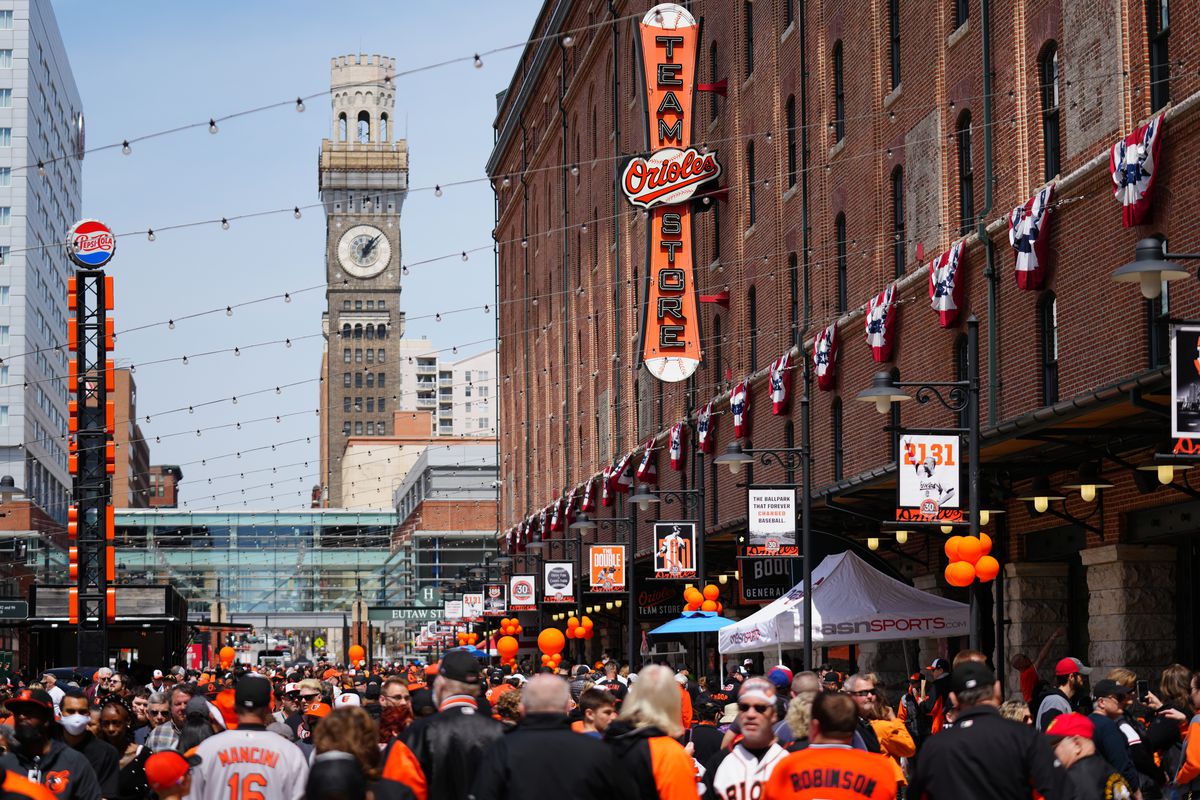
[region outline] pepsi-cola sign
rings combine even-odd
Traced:
[[[115,235],[107,226],[98,221],[89,219],[78,222],[69,230],[65,244],[68,256],[77,265],[86,269],[99,269],[108,263],[115,255]]]

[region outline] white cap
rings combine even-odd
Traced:
[[[353,692],[344,692],[335,699],[334,706],[361,706],[361,701],[359,695]]]
[[[159,679],[163,678],[163,673],[161,670],[155,669],[152,674],[152,679]]]
[[[287,682],[284,687],[284,694],[300,691],[300,687],[298,682]]]
[[[687,681],[687,677],[681,673],[677,673],[674,677],[675,677],[676,682],[682,685],[686,685]]]

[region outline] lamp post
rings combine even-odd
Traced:
[[[1191,273],[1169,259],[1190,260],[1200,260],[1200,253],[1171,253],[1167,251],[1167,239],[1159,233],[1150,237],[1139,240],[1135,246],[1135,260],[1120,267],[1112,273],[1111,278],[1116,282],[1138,282],[1144,299],[1153,300],[1161,295],[1163,283],[1188,277]]]
[[[874,403],[879,413],[889,413],[892,403],[913,399],[923,406],[935,399],[946,409],[955,412],[966,412],[968,426],[935,429],[967,437],[968,461],[968,481],[970,489],[969,510],[969,530],[972,537],[979,538],[981,501],[980,494],[980,432],[978,344],[978,318],[972,313],[967,320],[967,379],[952,381],[904,382],[894,381],[890,372],[876,372],[871,387],[859,393],[856,399]],[[980,645],[977,595],[973,587],[969,592],[970,604],[969,639],[971,648],[978,650]],[[916,389],[911,397],[904,389]]]
[[[608,530],[619,536],[624,533],[627,544],[626,563],[626,611],[627,639],[626,644],[630,668],[634,671],[635,664],[634,655],[637,650],[637,644],[635,632],[636,624],[636,610],[634,581],[634,552],[636,544],[635,537],[636,527],[633,518],[607,518],[596,520],[591,519],[587,512],[581,512],[569,528],[581,536],[586,532],[599,529]]]

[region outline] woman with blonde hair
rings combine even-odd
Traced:
[[[314,754],[318,756],[326,752],[341,751],[354,756],[368,782],[372,782],[380,778],[381,756],[376,725],[367,711],[360,707],[342,706],[328,713],[313,733]]]
[[[672,670],[664,666],[652,665],[641,670],[623,703],[619,717],[611,723],[606,733],[606,741],[622,764],[630,773],[638,790],[638,800],[696,800],[697,790],[693,760],[675,738],[683,735],[680,692]]]

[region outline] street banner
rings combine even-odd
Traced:
[[[537,610],[536,589],[536,576],[532,574],[515,574],[510,577],[509,586],[510,612]]]
[[[575,603],[574,570],[574,563],[569,561],[547,561],[544,565],[544,603]]]
[[[791,562],[781,559],[768,557],[743,559],[739,561],[739,584],[741,599],[744,604],[767,604],[782,596],[790,590],[795,582],[792,578]]]
[[[443,619],[450,620],[460,620],[463,616],[463,604],[462,600],[444,601],[443,612]]]
[[[377,607],[373,606],[368,608],[367,620],[373,622],[400,621],[427,621],[441,619],[444,612],[444,608],[430,608],[418,606],[386,607]]]
[[[502,617],[507,614],[506,589],[503,583],[485,584],[483,612],[483,616],[488,617]]]
[[[961,464],[959,435],[901,434],[900,441],[899,494],[896,517],[897,521],[924,522],[962,522],[960,480]]]
[[[1173,439],[1186,439],[1200,437],[1200,326],[1181,325],[1171,328],[1171,362],[1172,398],[1171,431]]]
[[[478,619],[483,617],[483,593],[465,593],[462,598],[463,609],[462,612],[464,619]]]
[[[794,557],[800,555],[796,540],[796,491],[794,487],[771,486],[753,486],[748,489],[747,502],[747,516],[748,522],[747,543],[744,549],[744,556],[769,557]]]
[[[696,523],[683,521],[654,522],[653,531],[654,560],[653,565],[655,579],[674,580],[696,578]]]
[[[648,213],[647,301],[644,306],[640,348],[646,369],[662,382],[685,381],[698,367],[702,353],[694,264],[691,200],[702,187],[719,178],[721,171],[716,149],[698,149],[693,142],[694,106],[699,49],[699,23],[685,7],[672,3],[655,5],[639,22],[635,42],[640,48],[640,85],[645,115],[646,154],[630,158],[621,173],[621,188],[630,203]]]
[[[588,545],[587,552],[589,571],[589,591],[596,593],[618,593],[626,591],[626,549],[625,545],[605,544]]]
[[[638,618],[644,620],[652,618],[675,618],[680,616],[684,609],[682,594],[678,585],[654,580],[648,573],[634,574],[635,600]]]

